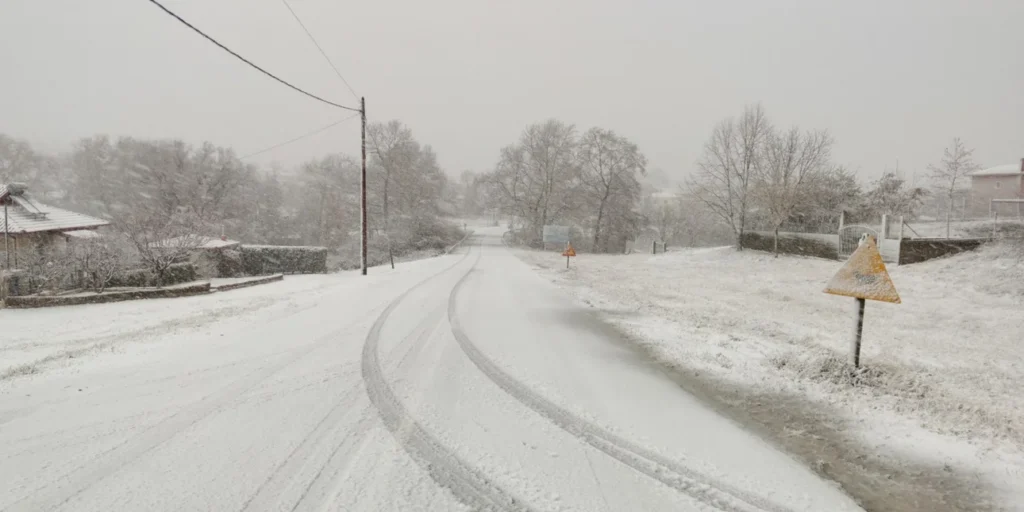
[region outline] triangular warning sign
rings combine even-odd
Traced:
[[[867,236],[845,264],[830,281],[824,291],[831,294],[895,303],[901,303],[900,298],[888,274],[884,263],[876,245],[874,237]]]
[[[566,249],[565,250],[562,254],[562,256],[569,257],[575,257],[576,253],[574,249],[571,245],[571,243],[567,243]]]

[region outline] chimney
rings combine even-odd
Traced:
[[[26,192],[27,186],[23,183],[10,183],[7,185],[8,191],[12,196],[21,196]]]

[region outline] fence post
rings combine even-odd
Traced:
[[[840,215],[839,222],[839,231],[841,232],[844,226],[845,220],[845,210],[843,210]]]
[[[902,216],[901,214],[900,219],[899,240],[901,243],[904,237],[904,229],[905,223],[903,214]]]
[[[888,234],[888,214],[882,214],[881,230],[879,231],[881,240],[886,239]]]
[[[993,217],[993,222],[991,240],[995,239],[997,234],[998,216],[998,211],[995,211]]]
[[[657,254],[657,242],[658,241],[654,240],[652,242],[652,254]]]

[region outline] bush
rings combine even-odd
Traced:
[[[135,269],[123,272],[113,278],[108,285],[111,287],[149,287],[158,286],[158,281],[157,276],[151,269]],[[170,266],[165,272],[163,286],[167,286],[195,281],[197,278],[197,272],[195,266],[191,263],[177,263]]]
[[[177,263],[170,266],[165,272],[163,285],[166,286],[195,281],[197,278],[197,271],[194,265],[190,263]]]
[[[218,277],[234,277],[244,274],[244,268],[241,250],[229,249],[224,250],[216,251],[213,256],[216,262],[216,271]]]
[[[311,246],[286,246],[246,245],[241,247],[240,255],[242,271],[248,275],[262,275],[278,273],[290,274],[303,273],[327,273],[327,248]]]
[[[457,225],[436,217],[410,218],[394,219],[390,234],[381,233],[372,234],[367,245],[367,265],[374,266],[389,263],[388,244],[388,236],[390,235],[392,253],[397,259],[415,252],[426,253],[431,256],[440,254],[459,241],[466,233]],[[360,241],[358,237],[354,237],[339,248],[339,257],[332,267],[345,270],[360,268]]]

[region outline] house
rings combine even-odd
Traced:
[[[0,234],[4,239],[0,244],[0,264],[6,269],[17,268],[19,261],[19,254],[23,258],[33,255],[33,251],[44,251],[54,248],[63,248],[72,240],[95,236],[98,228],[109,225],[108,221],[43,204],[31,198],[27,192],[27,187],[20,183],[0,184],[0,203],[3,207],[0,219]]]
[[[994,214],[1002,216],[1024,216],[1024,158],[1019,163],[996,166],[974,172],[969,175],[971,179],[971,215],[977,217],[988,217]]]

